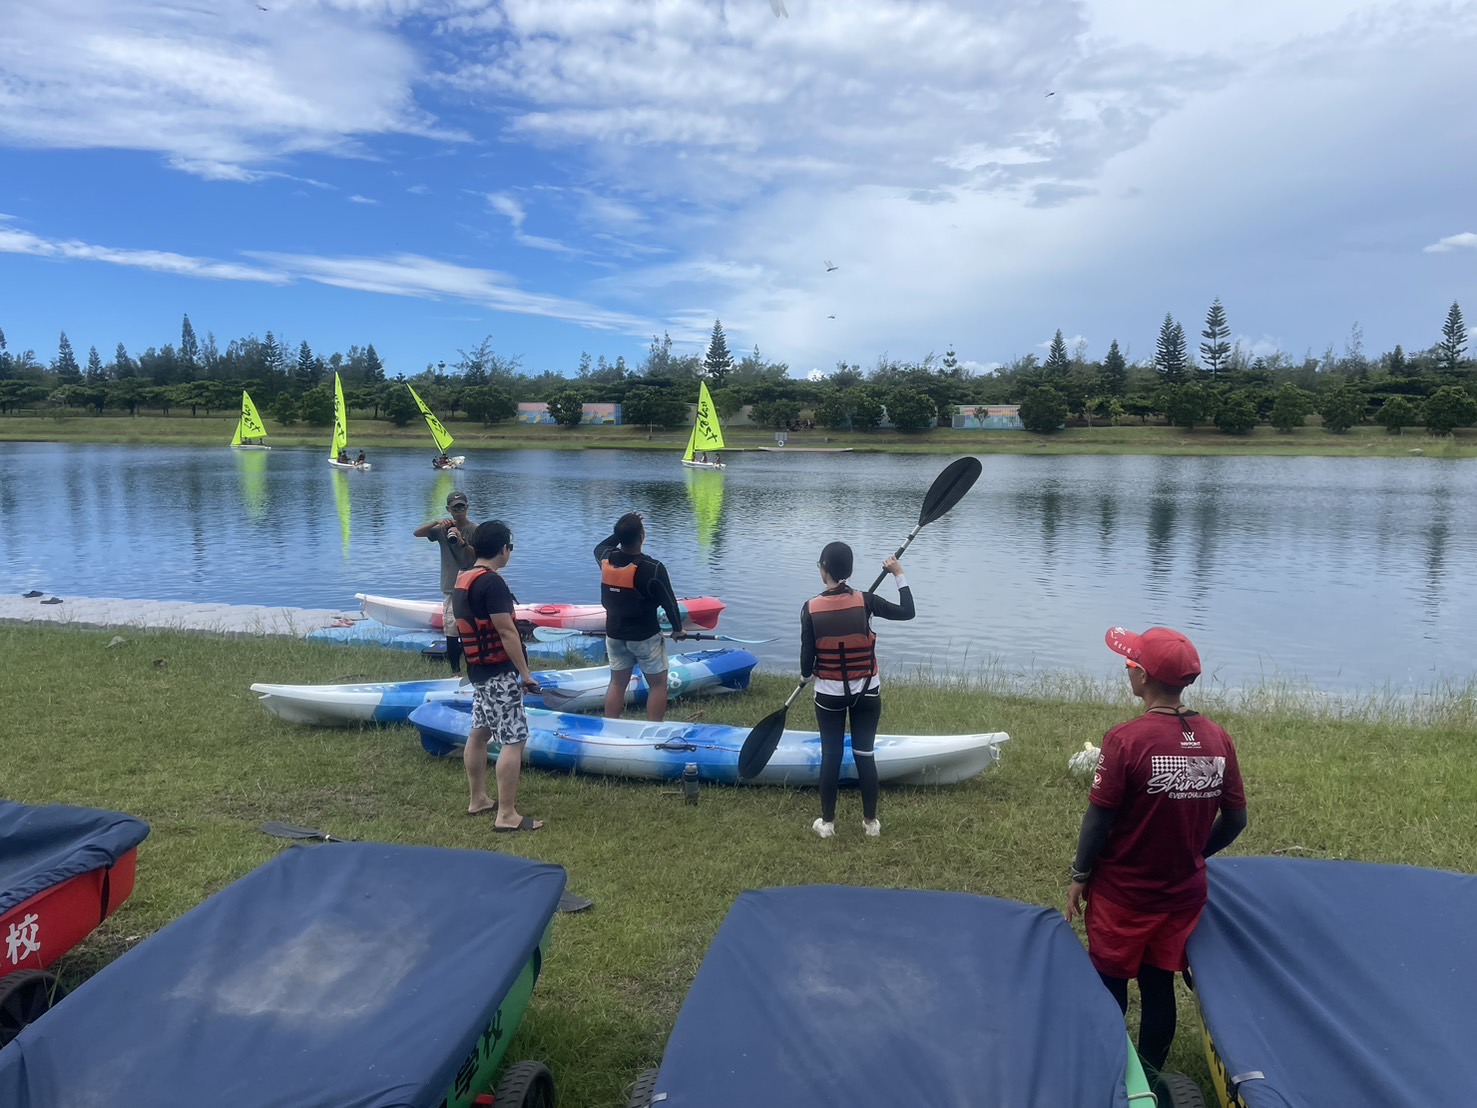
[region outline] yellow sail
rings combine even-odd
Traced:
[[[702,381],[694,426],[683,459],[691,461],[696,451],[714,451],[726,449],[715,408],[705,382]]]
[[[340,376],[335,372],[334,427],[333,440],[330,454],[330,458],[337,458],[340,452],[346,450],[348,442],[346,418],[346,409]]]
[[[257,409],[247,391],[243,390],[242,399],[242,409],[237,431],[238,440],[232,445],[239,445],[239,439],[253,440],[265,438],[267,434]]]
[[[439,420],[423,401],[412,387],[407,382],[407,387],[420,410],[434,439],[436,445],[443,453],[448,450],[454,441],[453,437],[449,434]]]

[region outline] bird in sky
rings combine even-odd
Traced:
[[[828,319],[832,319],[833,321],[837,317],[833,314],[827,316]]]
[[[257,6],[258,10],[265,12],[269,11],[268,8],[259,4],[255,6]]]
[[[1045,93],[1045,97],[1047,98],[1051,97],[1055,95],[1055,90],[1050,90]]]
[[[771,6],[774,13],[777,17],[788,18],[788,12],[782,0],[770,0]]]
[[[829,260],[824,261],[827,272],[836,271],[839,267]]]

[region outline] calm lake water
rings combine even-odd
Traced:
[[[474,519],[503,518],[514,526],[517,553],[506,574],[521,601],[598,601],[598,576],[590,551],[624,510],[647,514],[650,552],[667,562],[679,595],[716,594],[729,604],[719,629],[750,638],[781,636],[755,652],[781,669],[797,670],[799,606],[818,586],[814,563],[824,542],[842,537],[858,551],[857,585],[864,588],[916,521],[923,494],[948,458],[887,455],[733,453],[726,473],[688,472],[670,455],[646,452],[473,452],[461,472],[433,472],[427,450],[376,450],[372,473],[332,471],[318,449],[236,453],[224,448],[0,444],[0,584],[6,591],[352,608],[355,591],[432,599],[439,595],[436,549],[410,532],[442,507],[453,487],[469,492]],[[1285,677],[1328,690],[1420,690],[1473,678],[1477,585],[1477,462],[1465,460],[990,456],[975,490],[948,516],[924,530],[904,560],[920,611],[913,624],[879,624],[884,662],[968,673],[990,662],[1009,672],[1056,669],[1116,677],[1122,668],[1101,642],[1107,626],[1175,625],[1197,641],[1211,681],[1230,687]]]

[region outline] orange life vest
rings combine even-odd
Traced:
[[[493,571],[484,566],[474,566],[458,574],[452,596],[453,611],[457,633],[460,638],[465,659],[469,665],[496,666],[511,661],[500,634],[490,617],[475,617],[472,612],[469,597],[470,588],[482,575]]]
[[[875,652],[876,635],[871,630],[864,594],[851,590],[841,593],[813,597],[807,604],[815,640],[814,678],[826,680],[849,681],[878,674],[878,667]]]

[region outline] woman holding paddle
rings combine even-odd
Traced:
[[[857,592],[846,583],[853,570],[853,551],[839,540],[824,547],[817,564],[825,589],[801,608],[801,676],[815,679],[815,709],[822,747],[820,775],[821,815],[811,826],[819,838],[833,837],[839,780],[849,716],[852,750],[862,795],[865,835],[880,836],[881,825],[877,815],[878,783],[873,747],[881,715],[880,681],[871,619],[912,620],[916,613],[912,595],[896,555],[883,561],[884,570],[895,577],[900,599],[896,604],[876,596],[875,591]]]

